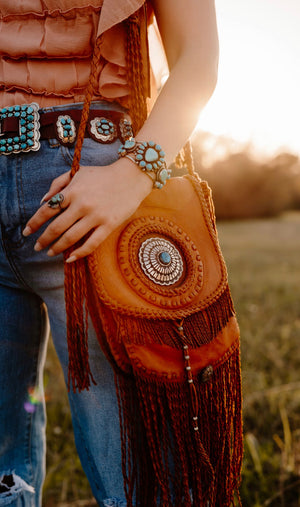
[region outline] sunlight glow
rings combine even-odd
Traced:
[[[220,40],[220,63],[218,84],[214,94],[198,121],[198,129],[208,131],[214,134],[227,136],[242,142],[251,142],[260,152],[271,153],[284,148],[300,154],[299,132],[300,122],[300,102],[299,98],[300,82],[300,34],[299,30],[300,14],[300,0],[271,0],[246,0],[239,2],[232,0],[216,0]]]

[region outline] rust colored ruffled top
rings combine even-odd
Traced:
[[[88,80],[92,53],[96,37],[102,35],[102,59],[99,67],[98,84],[95,99],[115,100],[126,106],[129,92],[126,77],[125,32],[122,22],[143,4],[145,0],[4,0],[0,0],[0,107],[34,101],[39,103],[40,107],[83,101],[85,88]]]

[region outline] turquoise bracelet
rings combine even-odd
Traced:
[[[152,141],[142,142],[137,141],[133,138],[130,138],[118,149],[119,157],[124,157],[128,158],[138,165],[138,167],[148,175],[153,180],[153,187],[159,189],[164,186],[171,175],[171,170],[167,168],[166,163],[164,158],[165,154],[160,145]]]

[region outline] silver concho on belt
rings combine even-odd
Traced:
[[[184,269],[182,257],[177,247],[167,239],[160,237],[152,237],[144,240],[139,249],[139,259],[140,265],[145,275],[152,281],[157,284],[167,286],[173,285],[180,280]]]
[[[73,144],[76,138],[76,130],[75,123],[72,118],[68,115],[60,115],[57,119],[56,125],[58,138],[64,144]]]
[[[112,142],[117,136],[117,129],[114,123],[108,119],[101,117],[97,117],[90,121],[90,131],[92,135],[96,140],[104,143],[108,142]]]

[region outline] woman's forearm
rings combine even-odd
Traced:
[[[152,110],[147,121],[136,136],[137,140],[148,140],[152,139],[160,144],[163,148],[166,154],[166,163],[170,164],[190,136],[196,125],[201,111],[206,104],[214,90],[216,81],[216,74],[212,74],[209,68],[207,70],[204,62],[202,66],[202,72],[195,72],[192,64],[190,55],[182,55],[173,69]]]
[[[218,63],[218,40],[214,4],[213,0],[187,0],[182,8],[177,0],[164,0],[164,2],[157,1],[153,2],[163,40],[170,69],[170,74],[156,102],[148,119],[136,137],[141,140],[148,140],[152,139],[162,146],[166,154],[166,162],[171,163],[195,128],[200,113],[212,94],[216,84]],[[191,9],[187,14],[186,9]]]

